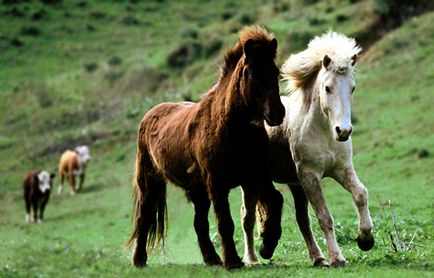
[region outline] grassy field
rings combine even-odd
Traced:
[[[218,277],[222,276],[261,277],[313,276],[317,277],[432,277],[434,273],[434,174],[434,60],[434,12],[430,11],[406,18],[403,24],[381,29],[375,28],[381,22],[378,1],[276,1],[272,4],[246,1],[222,1],[206,3],[198,0],[174,3],[162,1],[53,1],[60,3],[25,2],[0,5],[0,194],[0,277],[125,277],[139,275],[154,277]],[[131,232],[131,177],[134,165],[136,129],[141,117],[153,105],[166,100],[198,99],[203,92],[215,83],[224,50],[235,42],[237,29],[246,24],[262,24],[275,33],[279,42],[279,64],[292,52],[302,49],[311,37],[331,28],[357,38],[365,48],[356,74],[357,90],[354,97],[353,124],[354,162],[360,178],[369,189],[376,245],[370,252],[360,252],[355,241],[357,234],[357,217],[349,194],[331,180],[324,180],[326,198],[335,220],[338,241],[348,262],[344,269],[315,269],[311,265],[304,242],[295,222],[292,198],[286,186],[276,185],[284,195],[283,234],[272,260],[257,266],[229,272],[221,268],[203,266],[193,227],[193,208],[179,188],[168,186],[169,229],[166,246],[149,256],[149,267],[138,270],[130,266],[131,251],[122,247]],[[61,197],[53,196],[47,207],[44,225],[26,224],[21,184],[24,173],[31,168],[55,171],[60,154],[64,149],[83,143],[90,144],[92,159],[83,193],[70,197],[67,189]],[[232,215],[236,224],[235,239],[239,255],[243,252],[242,232],[239,224],[240,192],[236,188],[230,194]],[[389,233],[397,240],[396,231],[412,248],[393,251]],[[214,216],[210,214],[210,232],[213,241],[220,251]],[[325,240],[314,218],[314,230],[321,247],[326,253]],[[181,49],[187,53],[181,60],[177,54]]]

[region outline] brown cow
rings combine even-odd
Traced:
[[[70,185],[70,194],[73,195],[82,188],[84,180],[86,167],[91,158],[88,147],[83,145],[83,146],[76,147],[73,151],[69,150],[65,151],[61,156],[59,165],[60,185],[57,191],[58,195],[61,195],[63,189],[63,185],[65,176],[66,176]],[[75,184],[75,176],[79,176],[80,180],[77,190]]]
[[[50,196],[52,185],[52,181],[55,175],[46,171],[29,171],[24,178],[24,196],[26,208],[26,222],[37,221],[42,224],[43,220],[43,215],[45,207],[48,202]],[[38,208],[39,210],[39,220],[38,217]]]

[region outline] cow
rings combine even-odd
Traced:
[[[57,194],[60,195],[62,194],[64,180],[66,176],[70,185],[70,194],[73,195],[82,188],[84,182],[85,174],[86,167],[91,158],[88,146],[83,145],[77,147],[73,150],[67,150],[61,155],[59,166],[60,184],[57,190]],[[75,177],[78,176],[80,180],[77,189],[75,183]]]
[[[47,205],[50,195],[52,187],[52,182],[54,178],[55,174],[44,171],[38,171],[32,170],[25,175],[23,184],[24,188],[24,195],[26,210],[26,223],[35,222],[42,223],[45,206]],[[39,215],[37,214],[39,209]]]

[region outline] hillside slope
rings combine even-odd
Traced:
[[[130,251],[121,247],[131,231],[130,216],[130,182],[134,164],[136,129],[141,117],[153,105],[166,100],[196,99],[215,83],[224,49],[232,45],[241,26],[247,24],[262,24],[275,33],[279,41],[279,64],[290,54],[303,48],[311,37],[331,28],[362,40],[365,49],[356,74],[357,90],[354,96],[353,123],[354,162],[360,176],[370,191],[370,205],[375,225],[376,247],[368,253],[360,252],[353,240],[357,231],[356,216],[348,193],[331,181],[324,182],[326,196],[336,223],[338,240],[350,265],[345,269],[324,271],[311,268],[306,249],[294,220],[292,199],[286,187],[278,184],[285,197],[284,232],[273,260],[265,265],[234,272],[236,276],[257,277],[296,274],[315,276],[383,276],[400,277],[432,275],[434,254],[432,218],[434,214],[432,199],[434,195],[432,168],[434,164],[434,60],[434,12],[427,12],[405,21],[403,25],[372,37],[366,36],[381,19],[370,1],[276,1],[272,4],[224,1],[203,4],[200,0],[177,3],[160,1],[50,1],[60,3],[52,5],[23,1],[17,4],[0,6],[0,174],[0,251],[0,276],[56,276],[61,268],[64,276],[84,276],[171,275],[205,277],[226,276],[223,269],[201,267],[201,258],[193,228],[193,209],[179,189],[169,185],[169,235],[164,253],[155,252],[150,258],[150,268],[143,270],[132,269],[129,264]],[[93,159],[89,168],[84,192],[72,198],[66,194],[59,198],[53,197],[48,205],[45,225],[25,225],[21,188],[22,175],[30,168],[54,170],[62,150],[80,143],[90,144]],[[397,228],[408,243],[413,236],[413,250],[393,252],[388,235],[394,232],[391,209],[396,213]],[[237,252],[242,253],[242,239],[239,221],[240,193],[235,189],[231,194],[231,207],[236,227]],[[212,241],[219,245],[214,219],[210,216]],[[312,221],[320,246],[326,250],[316,221]],[[173,55],[182,50],[188,55]]]

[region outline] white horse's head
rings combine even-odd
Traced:
[[[334,138],[339,141],[347,141],[352,132],[351,115],[352,95],[355,90],[355,82],[353,76],[353,69],[357,61],[357,54],[354,54],[348,62],[344,63],[341,61],[334,61],[327,55],[323,56],[321,70],[319,71],[317,81],[319,92],[320,103],[322,111],[326,114],[330,125],[333,131]]]

